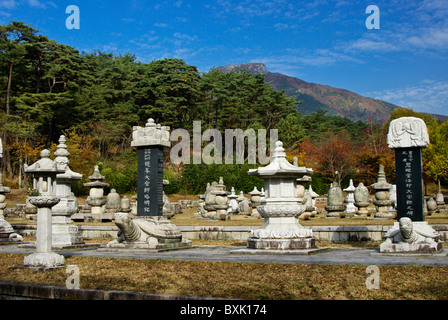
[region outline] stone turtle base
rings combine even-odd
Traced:
[[[102,247],[97,249],[97,251],[104,252],[123,252],[144,253],[146,252],[151,253],[162,252],[166,251],[188,249],[193,248],[191,241],[187,240],[188,241],[176,242],[172,242],[160,243],[154,247],[147,245],[146,246],[139,243],[121,243],[117,244],[107,247]]]

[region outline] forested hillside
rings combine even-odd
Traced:
[[[19,176],[24,177],[20,164],[30,164],[37,160],[42,149],[47,147],[54,152],[60,134],[66,135],[71,169],[83,174],[83,179],[74,188],[78,194],[87,191],[81,186],[92,172],[94,164],[98,164],[113,188],[120,192],[134,192],[136,184],[136,155],[130,144],[133,126],[143,126],[150,117],[160,124],[176,128],[192,129],[193,121],[201,120],[203,129],[216,128],[222,132],[226,129],[277,129],[290,157],[297,156],[300,162],[316,170],[312,181],[322,194],[330,180],[337,179],[346,182],[350,177],[368,183],[374,182],[379,163],[385,163],[389,179],[393,178],[393,155],[385,144],[385,126],[371,122],[352,121],[346,118],[328,115],[322,111],[302,116],[296,109],[298,102],[281,91],[277,91],[264,81],[264,75],[244,71],[223,73],[216,69],[201,73],[193,66],[180,59],[167,59],[141,63],[130,53],[122,56],[104,52],[82,53],[73,48],[50,39],[20,21],[0,26],[0,127],[3,143],[2,169],[5,183],[13,187],[27,187],[23,183],[18,186]],[[226,175],[226,184],[246,192],[260,181],[248,180],[247,165],[175,166],[166,160],[165,173],[170,182],[166,192],[202,192],[208,182],[215,180],[221,175]],[[439,134],[448,136],[446,128],[436,121],[432,125],[439,130]],[[434,179],[447,176],[443,168],[430,175]],[[414,113],[410,110],[397,109],[392,117],[402,112]]]

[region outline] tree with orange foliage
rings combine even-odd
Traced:
[[[355,148],[349,133],[345,129],[335,134],[332,130],[328,130],[319,141],[311,141],[309,138],[300,144],[300,149],[306,153],[306,157],[304,158],[306,166],[311,168],[315,171],[320,173],[328,179],[336,181],[340,184],[343,179],[354,172],[354,159],[352,155]]]
[[[378,172],[380,164],[384,165],[386,175],[389,181],[395,181],[394,152],[388,148],[386,136],[388,129],[385,124],[377,124],[370,118],[366,127],[362,132],[362,135],[359,137],[360,141],[360,145],[356,152],[353,155],[356,166],[356,180],[360,181],[367,185],[374,183],[377,179]]]

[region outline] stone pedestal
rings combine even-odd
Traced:
[[[58,203],[60,199],[54,196],[39,196],[35,197],[30,197],[30,202],[34,205],[38,207],[37,227],[36,238],[36,252],[24,258],[24,267],[30,268],[47,269],[59,268],[64,266],[64,262],[65,260],[63,256],[52,252],[52,216],[51,207]]]
[[[315,248],[315,241],[316,241],[311,229],[305,228],[299,224],[299,216],[305,211],[306,206],[302,204],[303,199],[297,197],[297,179],[312,173],[312,169],[295,166],[287,161],[282,142],[277,141],[275,150],[272,156],[272,161],[268,166],[255,169],[249,170],[248,174],[258,176],[265,181],[265,198],[261,199],[261,204],[257,207],[258,211],[264,219],[264,224],[258,229],[253,230],[247,242],[247,247],[251,249],[276,250],[294,250]]]

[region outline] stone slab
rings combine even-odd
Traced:
[[[184,250],[189,249],[196,248],[196,246],[185,244],[186,245],[172,246],[164,246],[160,248],[156,248],[152,249],[148,248],[124,248],[104,247],[98,248],[97,251],[102,252],[109,252],[130,253],[142,254],[147,253],[157,253],[170,251],[177,250]]]
[[[303,249],[295,250],[276,250],[254,249],[248,249],[250,248],[243,249],[239,249],[231,251],[229,251],[229,254],[249,254],[258,255],[256,254],[265,255],[308,255],[320,253],[328,251],[332,250],[331,249],[330,247],[324,247],[320,248]]]

